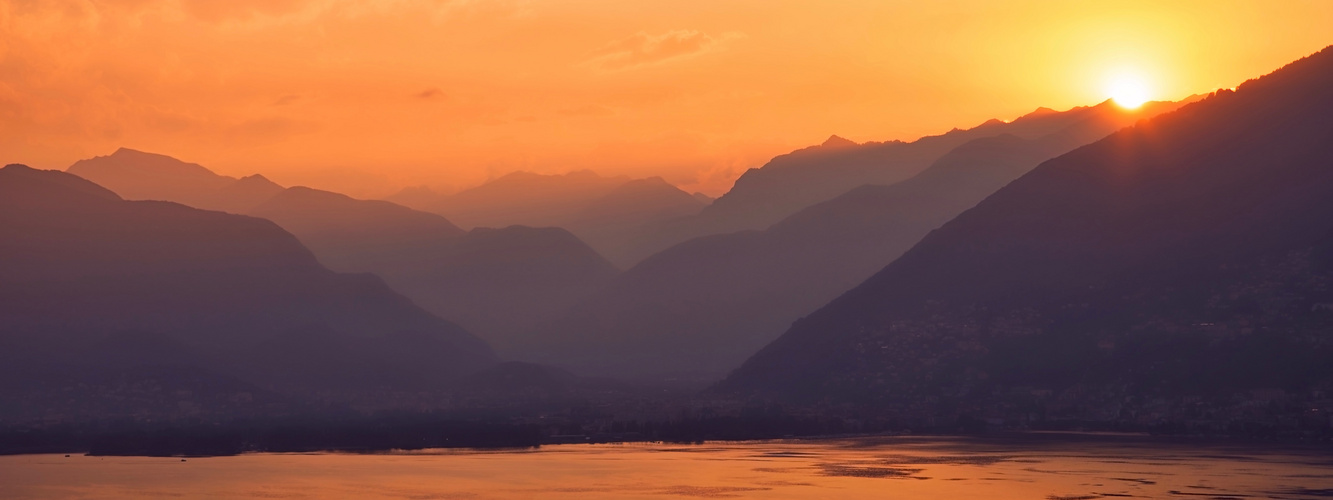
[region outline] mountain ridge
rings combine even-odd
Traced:
[[[644,228],[640,237],[634,239],[636,246],[626,254],[626,261],[636,262],[674,244],[702,235],[721,234],[743,230],[761,230],[800,210],[835,197],[865,184],[888,185],[903,181],[920,172],[949,151],[971,140],[1007,133],[1031,139],[1057,132],[1089,116],[1116,114],[1131,116],[1175,105],[1169,102],[1150,102],[1132,110],[1122,108],[1109,99],[1093,106],[1078,106],[1062,112],[1043,113],[1033,112],[1009,122],[993,119],[967,129],[954,129],[946,133],[922,137],[910,142],[898,140],[857,143],[833,136],[824,144],[807,147],[776,156],[760,167],[748,169],[735,182],[732,188],[696,215],[661,222]],[[1181,101],[1197,98],[1192,96]]]
[[[239,381],[302,400],[309,391],[325,390],[337,400],[371,387],[406,388],[390,371],[410,377],[413,387],[436,387],[497,362],[490,346],[452,323],[426,313],[372,275],[337,274],[321,266],[297,238],[265,219],[197,209],[165,201],[129,201],[72,174],[13,165],[0,169],[0,227],[7,236],[0,246],[0,313],[0,341],[9,347],[1,356],[8,370],[30,383],[21,384],[19,397],[46,400],[39,389],[69,377],[97,386],[102,368],[120,370],[172,366],[192,372],[200,384],[229,384]],[[301,375],[301,367],[283,365],[281,359],[254,365],[268,341],[310,328],[314,344],[359,346],[338,350],[340,358],[386,368],[368,370],[357,387],[337,386],[313,376],[289,384],[268,374]],[[400,338],[427,358],[394,358],[383,342]],[[65,373],[54,379],[45,377],[54,371]]]
[[[421,210],[445,216],[465,227],[507,227],[515,225],[534,227],[562,227],[572,232],[618,266],[627,267],[635,263],[634,253],[643,228],[666,220],[696,214],[713,200],[686,192],[659,177],[632,179],[626,176],[603,177],[588,169],[558,175],[548,175],[518,171],[451,195],[443,195],[423,186],[405,189],[387,199]]]
[[[86,160],[75,164],[85,171],[95,167],[98,176],[139,195],[188,203],[201,202],[204,208],[232,207],[230,211],[271,220],[298,238],[326,266],[338,272],[373,273],[429,311],[460,324],[473,333],[504,346],[521,331],[540,322],[571,301],[579,300],[619,271],[585,243],[566,230],[513,226],[492,232],[481,230],[464,231],[446,218],[382,200],[360,200],[342,194],[301,186],[282,188],[258,174],[238,179],[224,178],[200,166],[160,155],[121,152],[114,162]],[[152,169],[140,168],[132,161],[144,154],[155,162]],[[210,179],[204,185],[169,182],[181,177]],[[586,171],[577,175],[589,179],[596,175]],[[169,179],[165,183],[153,176],[159,174]],[[459,270],[468,267],[476,268],[468,274]],[[214,181],[224,187],[213,189]]]
[[[932,230],[1048,158],[1100,138],[1141,114],[1083,114],[1079,120],[1064,119],[1067,128],[1029,140],[1008,133],[974,139],[958,146],[913,177],[890,186],[864,185],[833,199],[808,207],[764,229],[705,236],[689,240],[646,258],[610,285],[543,330],[548,344],[532,350],[533,360],[592,370],[603,375],[688,377],[706,380],[720,376],[774,338],[802,314],[812,311],[873,274]],[[1158,104],[1157,109],[1170,109],[1173,105]]]
[[[1153,405],[1172,418],[1184,418],[1188,400],[1223,415],[1241,413],[1246,402],[1234,392],[1280,389],[1306,398],[1333,383],[1330,319],[1316,306],[1332,298],[1327,285],[1333,272],[1333,226],[1325,215],[1333,210],[1333,149],[1327,139],[1333,122],[1333,50],[1332,46],[1230,90],[1224,90],[1046,162],[940,228],[870,279],[803,319],[745,363],[714,390],[767,395],[791,400],[853,403],[893,409],[908,417],[988,414],[1023,420],[1031,411],[1049,417],[1147,422]]]

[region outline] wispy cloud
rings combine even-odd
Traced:
[[[441,89],[437,88],[431,88],[413,95],[420,99],[438,99],[447,98],[447,96]]]
[[[728,41],[743,37],[740,33],[725,33],[716,37],[696,30],[673,30],[659,35],[652,35],[644,32],[640,32],[630,37],[614,41],[595,52],[585,63],[602,70],[613,71],[658,64],[677,59],[695,56],[721,49]]]

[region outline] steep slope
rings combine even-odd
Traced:
[[[607,282],[619,271],[579,239],[563,229],[514,226],[497,230],[482,228],[464,232],[442,217],[379,200],[358,200],[339,194],[295,186],[251,211],[251,215],[267,218],[297,236],[326,266],[342,272],[372,272],[384,278],[389,285],[429,311],[457,322],[502,350],[513,344],[515,335],[549,319]]]
[[[386,275],[391,285],[416,299],[424,307],[482,334],[503,356],[532,342],[531,332],[538,325],[548,322],[570,307],[606,286],[620,272],[570,232],[560,228],[532,228],[521,226],[511,226],[503,229],[476,228],[445,249],[430,262],[408,273]]]
[[[295,235],[325,265],[338,272],[373,273],[385,279],[393,288],[437,315],[465,324],[469,331],[484,338],[505,340],[546,320],[607,282],[617,271],[596,252],[564,230],[515,227],[493,234],[483,231],[465,232],[443,217],[384,201],[355,199],[345,195],[303,187],[283,188],[256,174],[238,180],[216,175],[203,167],[164,156],[121,149],[112,155],[78,162],[69,170],[91,173],[137,195],[266,218]],[[586,184],[596,184],[606,179],[591,174],[570,176]],[[469,268],[478,270],[464,274],[457,270]],[[474,251],[480,245],[486,251]]]
[[[626,252],[635,245],[635,239],[641,237],[641,230],[667,220],[698,214],[709,203],[670,184],[659,176],[626,182],[605,195],[590,202],[561,225],[577,235],[617,265],[628,267],[637,262]]]
[[[528,354],[536,359],[617,375],[666,376],[716,379],[777,336],[796,318],[823,305],[886,265],[929,232],[1047,159],[1105,136],[1123,123],[1122,113],[1110,107],[1057,133],[1031,140],[1007,134],[970,141],[949,152],[920,174],[892,186],[863,186],[832,200],[798,212],[766,230],[702,237],[676,246],[650,258],[625,273],[615,284],[543,331],[541,337],[551,341]]]
[[[834,135],[822,144],[775,157],[762,167],[750,169],[740,177],[732,188],[697,215],[668,221],[645,228],[624,253],[626,260],[637,261],[680,242],[699,236],[765,228],[802,209],[838,196],[862,185],[890,185],[914,176],[957,147],[976,139],[1007,134],[1024,139],[1037,139],[1089,121],[1114,121],[1122,126],[1179,106],[1169,102],[1148,103],[1134,110],[1125,110],[1108,101],[1095,106],[1077,107],[1060,113],[1043,108],[1007,123],[994,119],[967,130],[955,129],[944,134],[924,137],[911,142],[899,141],[856,143]]]
[[[1145,422],[1168,418],[1228,418],[1272,406],[1251,406],[1253,389],[1309,398],[1333,385],[1333,219],[1333,47],[1267,75],[1046,162],[939,229],[869,280],[807,317],[745,363],[718,390],[767,394],[793,400],[854,402],[891,408],[906,416],[983,414],[1025,419],[1032,415]]]
[[[121,148],[112,154],[78,161],[68,168],[67,172],[83,177],[110,189],[126,199],[172,201],[198,208],[236,213],[243,213],[282,191],[282,187],[259,175],[250,176],[240,179],[219,175],[198,164],[184,162],[168,156]]]
[[[337,193],[302,187],[292,187],[275,196],[246,213],[271,220],[295,235],[318,256],[321,262],[336,270],[348,272],[375,272],[385,276],[411,272],[440,253],[465,232],[443,217],[379,200],[359,200]]]
[[[267,220],[195,209],[169,202],[125,201],[109,191],[73,175],[10,164],[0,174],[0,304],[0,335],[7,369],[28,377],[23,390],[51,388],[43,373],[92,374],[100,367],[172,367],[216,381],[238,378],[265,389],[297,395],[315,389],[331,395],[367,390],[432,387],[496,362],[489,346],[455,325],[423,311],[370,275],[341,275],[321,267],[299,241]],[[288,356],[266,359],[274,342],[292,345]],[[358,377],[325,378],[320,375],[346,370],[357,370]]]

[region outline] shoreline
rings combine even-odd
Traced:
[[[84,446],[35,445],[20,449],[0,443],[0,456],[73,455],[97,457],[212,458],[259,454],[424,455],[459,452],[535,452],[554,447],[625,445],[696,446],[778,443],[822,443],[852,441],[865,445],[891,444],[895,442],[954,441],[1001,447],[1036,447],[1082,443],[1158,446],[1236,446],[1274,450],[1303,450],[1333,453],[1333,439],[1267,439],[1250,436],[1226,435],[1178,435],[1129,432],[1045,430],[1010,430],[979,433],[924,433],[902,432],[853,433],[738,439],[671,440],[645,438],[631,439],[588,436],[585,441],[541,439],[536,442],[444,443],[440,446],[400,447],[381,445],[352,446],[348,445],[275,447],[269,446],[205,450],[197,443],[180,443],[175,446],[151,448],[142,443],[126,447]],[[153,437],[140,435],[150,441]]]

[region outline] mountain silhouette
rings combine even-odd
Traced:
[[[1045,411],[1078,419],[1150,421],[1154,418],[1187,418],[1189,407],[1224,416],[1245,410],[1247,391],[1264,390],[1307,395],[1333,384],[1333,250],[1333,47],[1328,48],[1274,72],[1147,121],[1044,163],[943,226],[865,282],[805,318],[741,366],[716,390],[804,401],[849,402],[882,406],[905,416],[987,414],[1010,416]]]
[[[561,227],[569,230],[617,265],[627,267],[638,261],[638,240],[645,238],[645,229],[669,220],[699,213],[712,200],[685,192],[658,177],[631,179],[625,176],[607,177],[586,170],[560,175],[544,175],[525,172],[514,172],[479,186],[451,195],[443,195],[423,187],[408,188],[387,199],[416,209],[442,215],[464,227],[505,227],[516,225],[535,227]]]
[[[257,174],[240,179],[219,175],[198,164],[184,162],[168,156],[121,148],[112,154],[78,161],[68,168],[68,172],[106,187],[127,199],[173,201],[197,208],[235,213],[244,213],[282,191],[282,187]]]
[[[885,266],[931,231],[1047,159],[1103,137],[1139,117],[1177,107],[1175,103],[1154,103],[1141,113],[1128,114],[1107,102],[1096,107],[1076,109],[1079,120],[1064,119],[1067,128],[1040,138],[1026,139],[1009,134],[975,139],[958,146],[922,172],[905,181],[888,186],[866,185],[792,215],[767,229],[708,236],[682,243],[651,257],[624,273],[612,286],[588,300],[534,337],[548,343],[532,342],[531,358],[611,375],[687,377],[716,380],[780,334],[794,320],[828,302]],[[857,147],[849,141],[834,136],[823,147]]]
[[[1060,113],[1043,108],[1007,123],[993,119],[970,129],[955,129],[940,135],[923,137],[911,142],[896,141],[856,143],[835,135],[821,144],[777,156],[759,168],[751,168],[738,178],[732,188],[695,216],[684,217],[649,225],[641,230],[631,246],[622,251],[622,260],[636,262],[678,243],[700,236],[766,228],[803,209],[834,198],[863,185],[890,185],[913,177],[959,146],[973,140],[1007,134],[1023,139],[1038,139],[1090,120],[1115,120],[1124,126],[1144,117],[1153,116],[1173,103],[1151,103],[1135,110],[1125,110],[1109,100],[1095,106],[1077,107]]]
[[[456,321],[473,331],[484,332],[484,338],[504,356],[532,342],[534,328],[551,320],[570,307],[604,287],[620,272],[572,233],[560,228],[533,228],[522,226],[511,226],[506,228],[475,228],[416,269],[399,274],[386,274],[392,286],[413,297],[425,308]]]
[[[465,232],[443,217],[379,200],[357,200],[344,195],[294,186],[249,213],[271,220],[298,237],[325,264],[337,271],[374,273],[427,310],[454,321],[504,351],[523,333],[593,292],[616,275],[618,270],[575,236],[564,229],[515,226],[501,229],[480,228]]]
[[[376,272],[382,275],[409,272],[451,244],[465,232],[443,217],[379,200],[358,200],[342,194],[304,187],[293,187],[285,190],[246,213],[271,220],[295,235],[319,257],[320,261],[336,270],[351,272]]]
[[[636,263],[632,255],[645,228],[650,228],[662,222],[699,213],[711,200],[704,200],[695,195],[687,193],[658,176],[626,182],[600,197],[592,200],[562,225],[595,248],[615,264],[628,267]]]
[[[566,230],[555,228],[508,227],[504,229],[464,231],[444,217],[381,200],[361,200],[337,193],[298,186],[269,192],[267,180],[257,174],[234,181],[217,175],[203,167],[164,156],[121,149],[111,156],[80,161],[74,166],[142,196],[185,203],[202,201],[214,207],[247,207],[242,213],[271,220],[298,238],[326,266],[337,272],[373,273],[384,279],[390,286],[434,314],[462,324],[469,331],[501,347],[607,283],[618,271],[595,251]],[[267,198],[258,199],[252,185],[262,186]],[[149,166],[138,165],[137,160],[149,160]],[[194,179],[193,183],[179,182],[175,179]]]
[[[0,342],[5,344],[4,364],[30,391],[52,386],[38,375],[54,370],[90,374],[92,368],[174,367],[199,377],[200,383],[246,384],[287,394],[303,394],[314,389],[336,395],[362,390],[438,386],[497,362],[488,345],[454,324],[427,313],[371,275],[338,274],[323,267],[297,239],[270,221],[156,201],[125,201],[112,192],[71,174],[11,165],[0,170],[0,286]],[[298,337],[291,351],[337,351],[335,358],[364,367],[352,386],[303,370],[296,357],[271,357],[271,344]]]
[[[481,227],[504,227],[515,225],[538,227],[562,226],[590,202],[607,194],[631,179],[623,176],[604,177],[588,170],[559,175],[544,175],[521,171],[508,174],[478,186],[450,195],[443,195],[419,188],[404,191],[388,199],[417,209],[442,215],[466,228]]]

